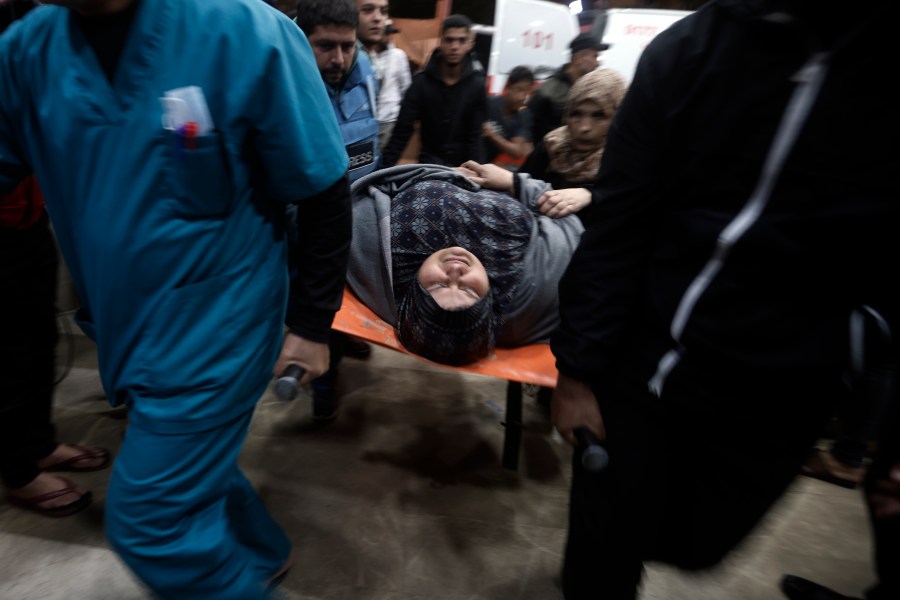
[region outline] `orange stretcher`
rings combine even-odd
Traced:
[[[507,380],[507,394],[504,443],[502,463],[505,468],[517,470],[522,428],[522,384],[532,384],[546,388],[555,388],[558,374],[555,365],[555,360],[548,344],[533,344],[512,349],[498,348],[490,355],[474,363],[460,367],[445,365],[427,360],[405,349],[399,342],[392,326],[382,320],[361,302],[349,289],[345,288],[341,307],[334,320],[332,328],[379,345],[414,357],[435,366],[462,372],[491,376]]]

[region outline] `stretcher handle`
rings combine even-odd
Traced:
[[[584,469],[589,472],[596,473],[603,471],[607,467],[609,460],[608,454],[606,450],[600,443],[598,439],[593,432],[586,427],[581,426],[574,429],[573,433],[582,452],[581,462]]]
[[[291,401],[295,399],[299,392],[299,384],[306,372],[300,365],[291,363],[287,366],[278,379],[275,384],[275,394],[278,399],[284,401]]]

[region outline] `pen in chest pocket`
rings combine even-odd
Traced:
[[[193,121],[187,121],[177,129],[178,137],[178,148],[179,156],[184,150],[191,151],[196,149],[198,130],[199,128],[197,123]]]

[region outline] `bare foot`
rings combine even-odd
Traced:
[[[56,475],[45,473],[41,473],[31,482],[24,487],[7,489],[6,495],[25,500],[63,490],[69,486],[68,481]],[[86,489],[76,485],[69,492],[36,504],[35,508],[42,509],[57,508],[67,506],[77,501],[87,493]]]
[[[819,479],[847,488],[854,488],[862,483],[865,477],[866,471],[865,467],[858,467],[847,465],[833,457],[830,452],[820,449],[814,449],[806,463],[801,469],[801,474]]]

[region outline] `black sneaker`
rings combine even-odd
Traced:
[[[785,596],[791,600],[862,600],[837,593],[826,587],[806,579],[797,576],[789,575],[785,575],[781,582],[781,589]]]

